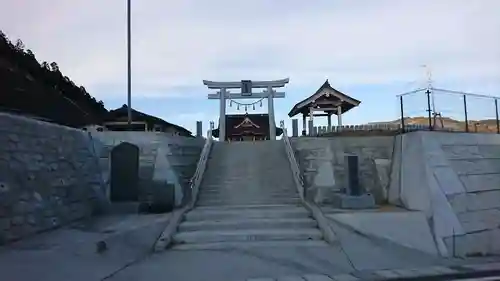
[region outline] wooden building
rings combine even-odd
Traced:
[[[225,122],[226,126],[225,141],[247,141],[268,140],[270,139],[269,116],[268,114],[245,114],[243,115],[225,115]],[[219,138],[220,132],[220,127],[212,131],[213,137]],[[282,129],[277,127],[276,128],[276,135],[279,136],[282,134]]]
[[[124,105],[117,109],[109,111],[109,112],[103,124],[105,130],[114,131],[148,131],[163,132],[175,135],[193,137],[190,131],[180,126],[168,122],[154,116],[149,115],[133,109],[131,110],[132,120],[132,126],[128,126],[128,109],[127,105]]]
[[[306,118],[309,117],[310,122],[313,122],[314,117],[327,117],[328,122],[328,126],[330,129],[332,125],[331,120],[331,115],[337,115],[338,121],[338,126],[342,126],[342,115],[353,108],[358,106],[361,102],[335,89],[329,84],[327,79],[324,84],[312,95],[294,105],[288,115],[289,117],[293,117],[299,114],[302,114],[303,124],[303,128],[302,135],[306,135]]]

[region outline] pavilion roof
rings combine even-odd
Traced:
[[[333,107],[341,106],[342,114],[357,106],[362,102],[349,96],[335,89],[329,84],[327,79],[324,84],[311,96],[295,104],[289,113],[289,117],[292,117],[300,113],[307,115],[309,115],[309,109],[312,105],[320,109],[325,107],[325,112],[332,113],[338,115],[337,110],[331,110],[332,106]]]

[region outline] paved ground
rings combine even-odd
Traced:
[[[170,215],[165,214],[161,215],[123,215],[106,217],[60,229],[35,236],[0,248],[0,268],[1,276],[0,280],[45,281],[82,280],[83,281],[100,280],[127,265],[148,255],[153,243],[165,227]],[[96,253],[96,245],[97,241],[106,241],[108,249],[100,253]]]
[[[21,280],[25,281],[38,280],[58,281],[75,280],[108,280],[174,280],[185,281],[208,280],[245,280],[251,278],[278,278],[284,276],[310,276],[317,275],[336,276],[354,272],[358,274],[374,270],[389,269],[406,269],[440,265],[445,266],[462,264],[467,261],[441,260],[416,251],[363,237],[339,226],[333,225],[340,240],[339,245],[328,247],[273,247],[269,246],[219,250],[170,250],[157,254],[150,255],[151,244],[165,226],[169,215],[148,215],[144,216],[113,217],[101,219],[89,225],[61,229],[25,240],[0,249],[0,270],[3,280]],[[96,253],[95,243],[101,240],[108,241],[108,250],[100,254]],[[481,262],[485,259],[475,259],[474,263]]]
[[[382,244],[360,236],[336,225],[335,230],[339,236],[341,242],[338,246],[324,247],[256,247],[244,249],[237,249],[190,251],[178,251],[172,250],[159,254],[153,255],[140,263],[131,266],[121,271],[109,279],[114,281],[137,280],[165,280],[166,276],[170,280],[184,280],[189,281],[206,280],[209,275],[211,280],[245,280],[251,278],[277,278],[281,276],[298,276],[306,274],[323,274],[331,276],[357,271],[368,271],[380,269],[396,269],[455,264],[455,261],[445,260],[434,258],[426,254],[389,244]]]

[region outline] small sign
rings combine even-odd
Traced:
[[[241,92],[242,96],[251,96],[252,94],[252,81],[250,80],[242,80],[241,83]]]

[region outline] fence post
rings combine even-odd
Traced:
[[[292,119],[292,136],[294,137],[298,137],[298,120],[296,119]]]
[[[404,117],[403,96],[400,96],[400,104],[401,120],[401,131],[402,129],[401,133],[404,133],[405,131],[405,124]]]
[[[500,134],[500,124],[499,120],[498,105],[498,101],[495,97],[495,108],[496,118],[496,122],[497,134]]]
[[[466,96],[464,93],[463,98],[464,109],[465,123],[465,131],[468,132],[469,132],[468,116],[467,113],[467,105]]]
[[[308,134],[309,136],[313,136],[313,120],[309,120],[308,123]]]
[[[452,244],[453,254],[452,252],[453,257],[456,257],[456,243],[455,239],[456,239],[455,235],[456,237],[455,232],[453,227],[452,229],[452,235],[453,233],[452,240]]]
[[[429,89],[426,91],[427,99],[427,104],[428,110],[427,108],[428,114],[428,126],[430,131],[432,131],[433,130],[431,118],[431,110],[430,95],[431,93]]]

